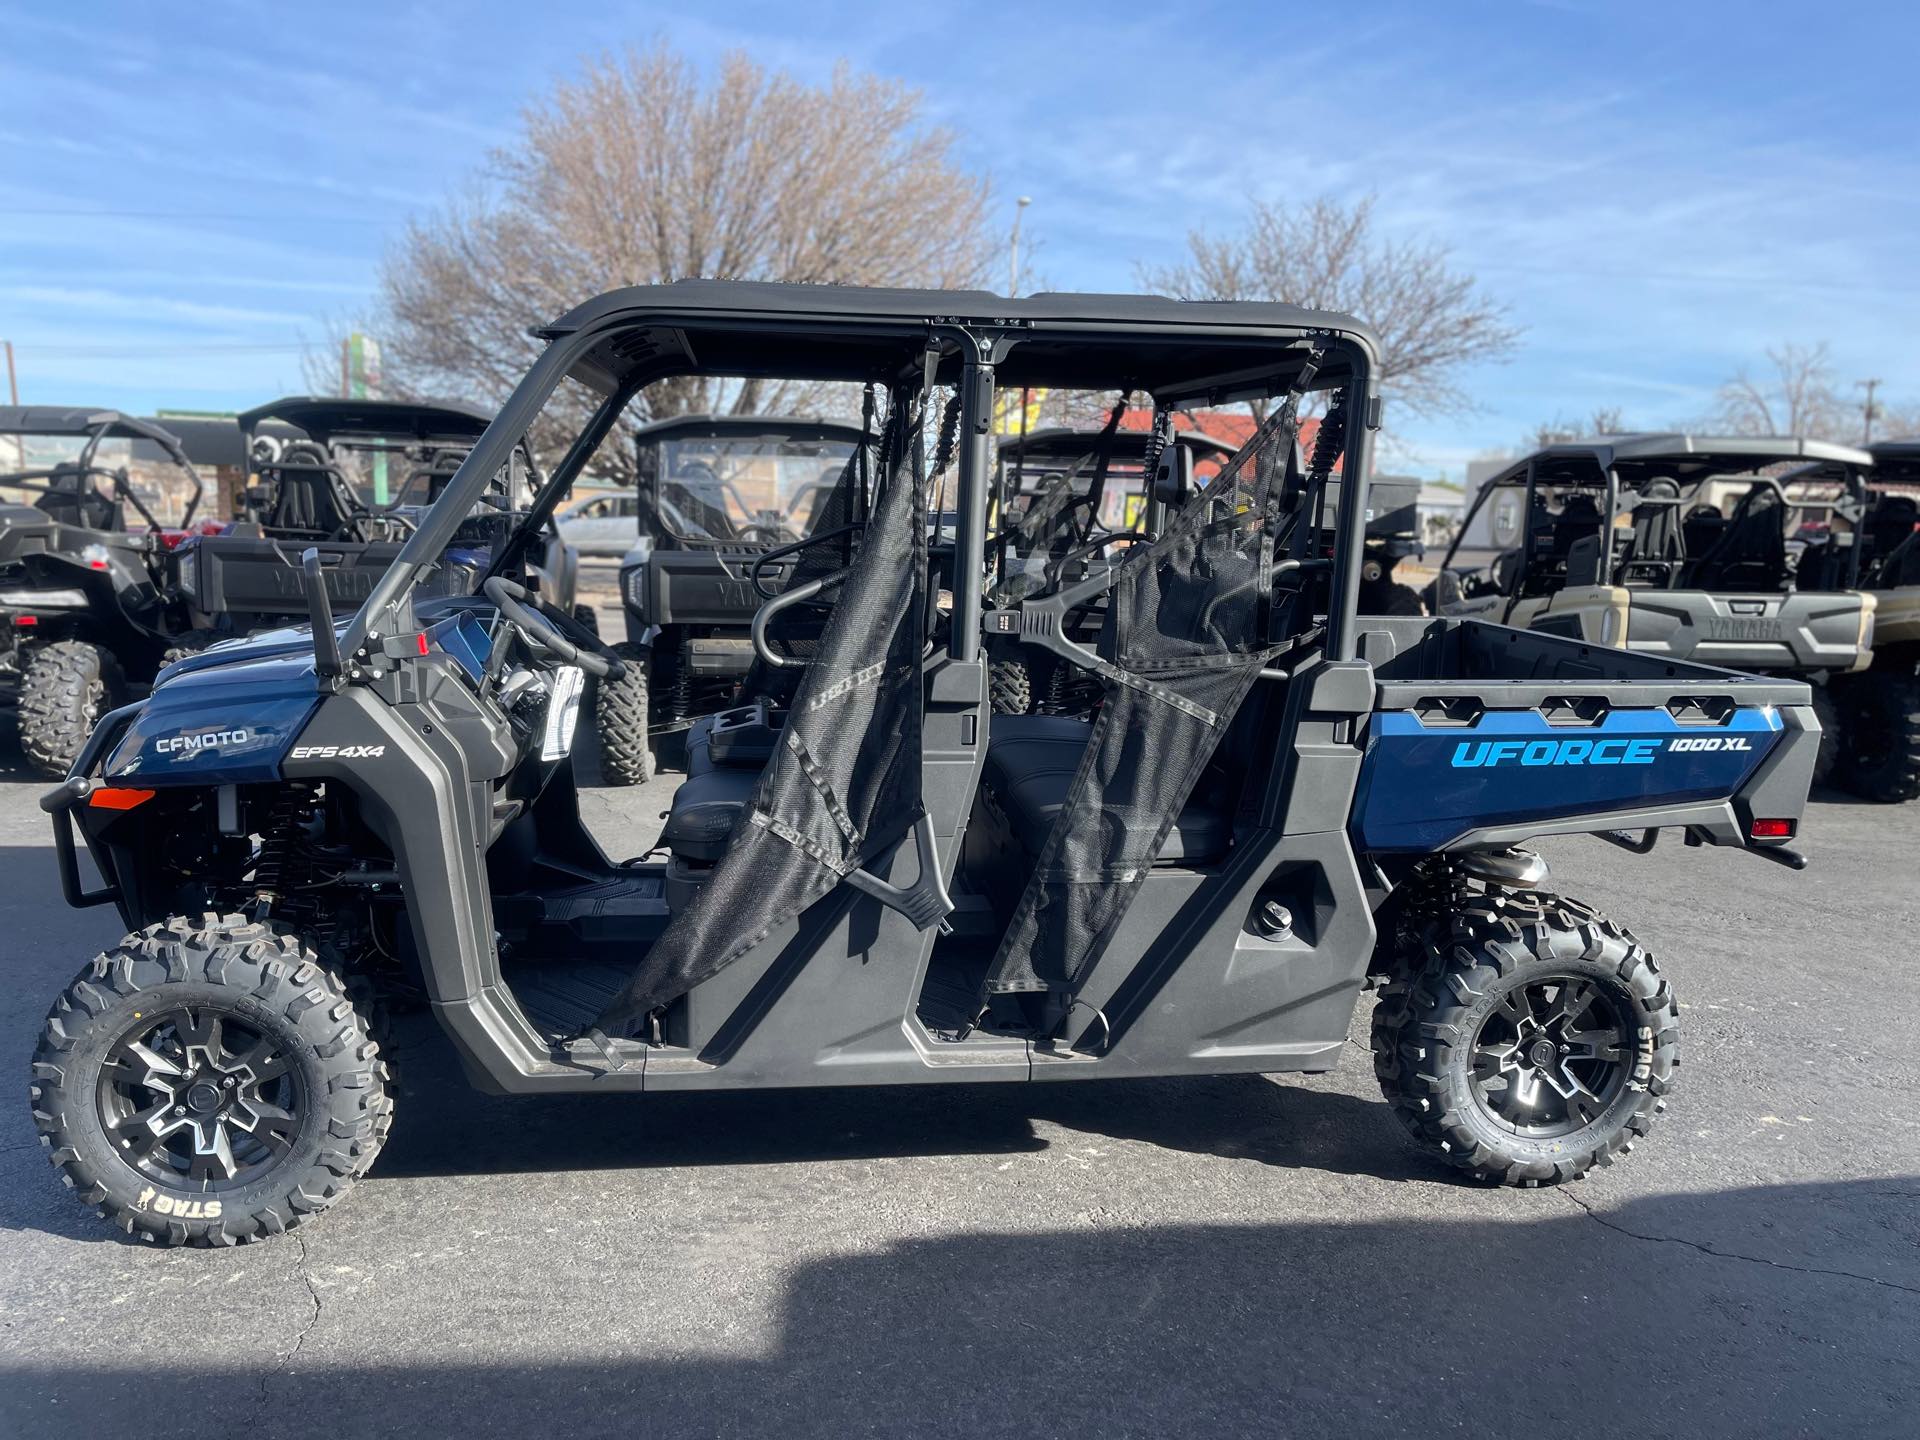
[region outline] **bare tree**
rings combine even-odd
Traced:
[[[1506,308],[1485,296],[1474,277],[1451,266],[1446,248],[1430,242],[1387,238],[1374,233],[1372,196],[1350,206],[1325,196],[1296,209],[1256,202],[1246,231],[1220,239],[1197,230],[1189,233],[1190,260],[1168,267],[1139,267],[1140,280],[1149,288],[1189,298],[1270,300],[1347,312],[1369,324],[1380,342],[1382,389],[1410,410],[1427,415],[1458,413],[1472,406],[1454,378],[1462,366],[1507,355],[1517,343],[1519,333],[1506,322]]]
[[[526,331],[605,289],[697,277],[859,284],[960,286],[980,283],[992,251],[985,227],[988,184],[956,163],[950,132],[923,124],[918,92],[841,66],[824,85],[813,86],[730,53],[707,84],[689,61],[658,45],[587,59],[580,72],[524,111],[520,139],[495,153],[479,184],[435,215],[410,224],[383,267],[381,336],[389,385],[397,393],[467,394],[496,403],[512,387],[539,346]],[[730,384],[697,378],[649,386],[641,407],[651,418],[710,409],[747,413],[820,401],[820,395],[751,379]],[[610,444],[601,451],[609,471],[621,468],[629,448]]]
[[[1744,365],[1719,391],[1709,424],[1729,434],[1761,436],[1799,435],[1832,440],[1858,441],[1861,430],[1861,415],[1843,401],[1834,382],[1828,344],[1805,346],[1789,342],[1765,352],[1772,372],[1757,378]]]
[[[1602,406],[1594,409],[1585,421],[1571,421],[1559,416],[1549,422],[1536,426],[1524,439],[1523,448],[1528,451],[1538,450],[1553,444],[1630,433],[1622,408],[1614,406]]]

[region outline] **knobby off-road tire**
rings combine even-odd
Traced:
[[[1825,786],[1830,782],[1844,749],[1842,733],[1844,721],[1831,683],[1816,683],[1811,686],[1812,706],[1821,731],[1811,783],[1816,786]]]
[[[1032,709],[1033,691],[1031,671],[1024,659],[1010,658],[991,661],[989,665],[989,682],[991,710],[994,714],[1025,715]]]
[[[606,678],[596,681],[595,718],[601,753],[601,770],[604,781],[611,785],[634,785],[646,782],[655,771],[649,735],[647,652],[628,642],[614,647],[627,669],[618,681]]]
[[[1391,1107],[1423,1150],[1483,1181],[1532,1187],[1569,1181],[1629,1150],[1665,1108],[1678,1060],[1677,1007],[1670,987],[1645,949],[1628,932],[1577,901],[1538,891],[1476,897],[1427,933],[1419,955],[1409,955],[1376,1004],[1372,1033],[1376,1075]],[[1556,1022],[1554,1007],[1572,1010],[1571,1023]],[[1571,1100],[1559,1088],[1569,1081],[1577,1086]]]
[[[600,633],[597,609],[590,605],[582,603],[573,605],[572,612],[574,620],[584,629],[598,637]]]
[[[1420,592],[1406,585],[1395,582],[1385,582],[1363,587],[1358,613],[1381,616],[1423,616],[1429,612]]]
[[[126,701],[126,683],[119,664],[108,651],[84,641],[66,640],[48,645],[34,653],[22,677],[18,696],[18,730],[22,751],[37,768],[56,779],[65,776],[100,717]]]
[[[163,670],[177,661],[203,653],[213,645],[223,640],[236,637],[212,631],[196,631],[178,638],[163,651],[159,668]]]
[[[1833,769],[1833,782],[1856,796],[1885,803],[1898,803],[1920,798],[1920,677],[1905,671],[1871,670],[1863,674],[1844,677],[1833,698],[1838,717],[1839,755]]]
[[[103,1217],[136,1236],[172,1245],[227,1246],[281,1233],[334,1204],[371,1165],[387,1135],[393,1114],[386,1065],[342,982],[299,937],[273,924],[211,914],[148,926],[97,957],[53,1006],[34,1055],[31,1087],[33,1120],[62,1180]]]

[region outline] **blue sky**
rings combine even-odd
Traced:
[[[512,141],[520,105],[587,51],[663,36],[701,62],[737,46],[804,76],[823,76],[839,57],[923,88],[930,116],[960,132],[962,156],[992,173],[1001,210],[1026,193],[1040,272],[1057,289],[1132,289],[1135,262],[1177,259],[1189,225],[1232,226],[1249,197],[1376,194],[1388,230],[1439,239],[1509,307],[1526,336],[1514,359],[1469,373],[1476,413],[1396,425],[1407,466],[1457,477],[1466,457],[1515,444],[1534,423],[1615,404],[1639,427],[1698,417],[1731,370],[1781,341],[1830,342],[1840,380],[1880,376],[1894,404],[1919,405],[1920,92],[1911,75],[1920,20],[1908,7],[1613,3],[1098,6],[727,5],[527,4],[259,6],[204,0],[192,6],[13,7],[0,73],[0,333],[18,347],[22,401],[234,409],[302,386],[300,347],[368,308],[381,255],[403,219],[468,184],[492,147]]]

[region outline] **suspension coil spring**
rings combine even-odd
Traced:
[[[957,387],[945,405],[940,423],[932,474],[937,476],[944,472],[952,462],[957,442],[957,434],[961,413],[961,397]]]
[[[1346,391],[1342,389],[1336,393],[1318,428],[1309,470],[1310,479],[1316,482],[1323,482],[1331,476],[1334,464],[1345,449],[1346,413]]]
[[[307,797],[301,789],[289,786],[275,796],[267,821],[261,831],[261,844],[254,870],[254,888],[261,901],[271,902],[283,893],[290,866],[298,821]]]
[[[1159,461],[1172,436],[1172,414],[1168,409],[1160,408],[1155,410],[1147,439],[1142,475],[1144,485],[1152,486]]]

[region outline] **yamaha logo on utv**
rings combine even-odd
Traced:
[[[226,647],[104,719],[46,805],[69,903],[114,905],[130,934],[86,966],[51,1011],[32,1064],[33,1123],[74,1192],[117,1224],[165,1243],[215,1245],[277,1235],[329,1208],[376,1162],[394,1114],[377,1018],[388,1001],[421,1007],[488,1094],[649,1096],[676,1091],[1326,1071],[1341,1063],[1370,979],[1373,1067],[1387,1104],[1431,1161],[1512,1186],[1559,1184],[1620,1156],[1656,1123],[1676,1073],[1679,1007],[1659,965],[1627,929],[1552,889],[1529,838],[1585,832],[1643,852],[1666,830],[1789,865],[1819,740],[1807,685],[1461,618],[1362,613],[1373,432],[1379,424],[1375,342],[1360,321],[1283,304],[689,281],[604,294],[541,330],[547,347],[418,520],[357,615],[336,630],[319,546],[302,552],[311,634]],[[530,560],[558,505],[663,382],[742,379],[728,366],[863,390],[863,424],[842,440],[745,447],[734,427],[680,426],[649,490],[685,541],[750,547],[759,606],[719,707],[680,661],[714,657],[721,616],[639,656],[607,646],[535,580]],[[616,861],[585,827],[569,748],[585,675],[614,695],[648,663],[686,728],[686,768],[650,857]],[[1048,388],[1144,397],[1154,412],[1137,470],[1155,503],[1107,530],[1089,477],[1041,474],[996,499],[995,417],[1008,396]],[[1180,407],[1265,401],[1252,437],[1203,478],[1173,435]],[[996,714],[990,645],[1010,634],[1067,680]],[[494,503],[533,426],[574,428],[523,509]],[[493,527],[484,570],[444,564],[478,519]],[[598,395],[591,413],[547,408],[566,381]],[[1021,556],[1013,532],[1036,505],[1043,551]],[[1304,405],[1322,416],[1310,447],[1299,444]],[[102,879],[85,887],[76,829]]]

